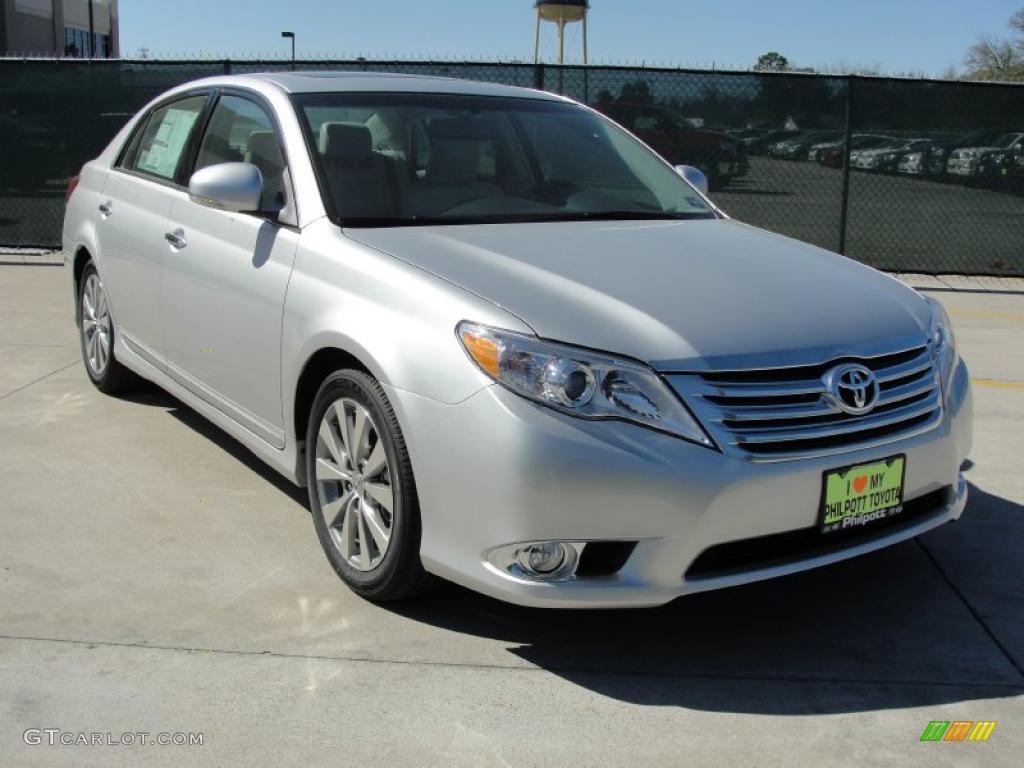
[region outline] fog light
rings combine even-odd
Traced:
[[[517,560],[519,564],[526,572],[541,575],[550,575],[562,567],[566,563],[567,553],[565,545],[559,542],[545,542],[530,545],[520,550],[517,554]]]
[[[574,580],[581,553],[586,545],[582,542],[562,541],[537,541],[503,545],[490,550],[484,554],[486,565],[501,574],[519,580],[538,582],[565,582]]]

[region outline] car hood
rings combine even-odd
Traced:
[[[919,343],[928,322],[928,306],[918,294],[898,281],[836,254],[729,220],[574,222],[345,229],[345,235],[447,280],[506,309],[534,329],[539,336],[639,359],[661,370],[694,370],[805,364],[851,354],[866,354],[877,344]]]

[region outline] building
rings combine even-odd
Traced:
[[[118,30],[118,0],[0,0],[0,56],[47,56],[87,58],[116,58],[120,56]]]

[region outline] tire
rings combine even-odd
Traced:
[[[84,364],[88,377],[96,388],[105,394],[114,394],[134,388],[142,381],[139,377],[116,360],[114,353],[115,329],[106,298],[104,285],[94,264],[90,261],[84,269],[80,277],[78,291],[78,320],[80,343]]]
[[[408,451],[393,410],[382,387],[372,376],[357,370],[341,370],[329,376],[320,387],[310,413],[306,437],[306,476],[313,519],[319,541],[333,569],[348,587],[363,598],[380,603],[404,600],[420,594],[434,582],[422,567],[420,556],[421,525],[417,494]],[[383,469],[378,466],[382,458],[385,462]]]

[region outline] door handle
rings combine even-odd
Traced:
[[[106,217],[111,215],[113,210],[111,201],[108,201],[99,205],[99,210],[102,215]]]
[[[187,242],[184,231],[179,228],[172,232],[165,233],[165,239],[173,248],[181,250],[187,246]]]

